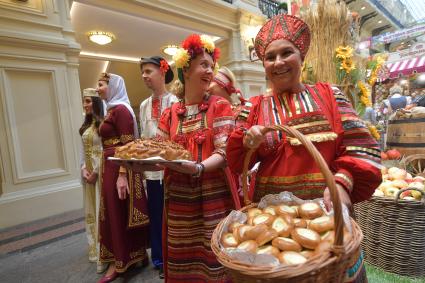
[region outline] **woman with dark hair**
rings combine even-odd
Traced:
[[[173,58],[176,64],[179,80],[181,85],[176,94],[181,100],[165,111],[161,118],[157,134],[164,139],[169,139],[181,144],[190,152],[195,163],[191,163],[179,165],[166,165],[165,176],[165,224],[164,265],[166,282],[225,282],[225,275],[224,270],[217,260],[210,247],[211,236],[214,229],[221,219],[225,217],[234,206],[232,200],[231,192],[223,170],[226,166],[226,157],[225,150],[227,139],[234,127],[234,120],[229,102],[224,98],[207,94],[208,87],[214,76],[213,72],[218,55],[218,50],[211,39],[206,36],[192,35],[183,41],[182,46]]]
[[[330,208],[330,194],[323,175],[311,156],[298,139],[287,137],[284,133],[275,131],[264,134],[265,127],[277,124],[292,126],[298,130],[314,143],[333,173],[341,201],[348,207],[353,203],[363,201],[371,197],[375,189],[381,182],[380,150],[365,124],[357,115],[346,96],[338,89],[322,82],[311,86],[301,83],[300,78],[302,65],[310,44],[310,30],[306,23],[294,16],[281,14],[270,19],[260,30],[255,41],[255,47],[258,57],[262,60],[266,75],[270,82],[272,90],[270,94],[257,96],[251,99],[252,105],[245,127],[241,127],[234,131],[228,141],[227,152],[229,167],[237,173],[241,173],[245,156],[250,148],[255,150],[250,161],[250,166],[261,160],[256,178],[256,184],[253,199],[255,203],[268,194],[277,194],[283,191],[289,191],[301,199],[313,199],[323,197],[325,205]],[[355,262],[351,262],[345,281],[358,282],[367,282],[362,257],[360,253]]]
[[[108,157],[114,156],[116,148],[134,140],[138,135],[136,119],[128,98],[123,78],[114,74],[103,73],[99,79],[97,91],[102,99],[107,103],[107,114],[99,129],[102,141],[103,153],[102,179],[99,220],[100,262],[109,263],[109,267],[105,275],[99,282],[103,283],[113,281],[119,274],[124,272],[133,264],[140,262],[144,265],[148,264],[148,256],[146,250],[147,241],[149,232],[148,227],[149,221],[145,191],[142,186],[142,177],[140,173],[134,173],[109,160]]]
[[[79,130],[79,133],[82,139],[81,166],[81,174],[83,181],[83,190],[86,230],[89,247],[89,262],[98,262],[97,269],[102,272],[102,265],[99,261],[98,235],[97,231],[98,221],[97,217],[99,210],[99,204],[100,188],[98,179],[102,149],[101,141],[99,135],[99,127],[104,115],[103,104],[95,89],[89,88],[83,90],[83,106],[85,114],[85,118],[83,123]]]

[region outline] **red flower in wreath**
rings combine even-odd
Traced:
[[[197,144],[203,144],[205,142],[206,138],[206,136],[202,130],[199,131],[195,134],[194,139]]]
[[[166,73],[169,69],[170,68],[169,65],[166,60],[161,60],[160,63],[160,70],[163,75],[166,74]]]
[[[199,111],[207,111],[209,107],[209,104],[204,102],[199,106]]]
[[[177,115],[182,116],[185,114],[187,109],[186,108],[184,104],[180,103],[180,104],[177,108],[176,110],[177,114]]]

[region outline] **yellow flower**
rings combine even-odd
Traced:
[[[371,134],[376,140],[380,140],[380,135],[375,126],[370,124],[371,125],[368,125],[369,130]]]
[[[353,70],[355,69],[355,65],[351,59],[346,59],[345,61],[344,59],[341,65],[342,69],[343,69],[348,73],[349,73]]]
[[[336,53],[340,55],[342,55],[346,57],[351,57],[353,53],[353,48],[351,48],[351,47],[347,45],[348,46],[340,46],[336,49]]]
[[[206,35],[201,35],[200,37],[204,48],[205,48],[207,52],[211,53],[214,52],[215,46],[214,42],[211,37],[210,37]]]
[[[178,48],[175,55],[173,57],[174,63],[175,61],[176,68],[181,68],[190,66],[189,65],[190,56],[188,52],[188,51],[182,48]]]

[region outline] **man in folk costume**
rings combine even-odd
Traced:
[[[142,138],[152,138],[156,136],[158,122],[164,110],[169,107],[178,100],[175,96],[167,91],[165,85],[173,81],[174,75],[166,60],[159,56],[152,56],[154,57],[142,58],[140,64],[143,80],[146,86],[152,91],[152,95],[141,103],[140,108],[140,125]],[[162,237],[162,218],[164,197],[163,179],[163,171],[146,171],[144,174],[148,197],[148,209],[150,221],[150,232],[152,260],[154,267],[158,269],[160,278],[163,278],[163,266],[162,247],[161,243]]]

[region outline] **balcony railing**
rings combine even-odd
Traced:
[[[288,12],[281,8],[280,3],[276,1],[272,0],[259,0],[259,7],[263,14],[270,18],[280,13],[285,13]]]

